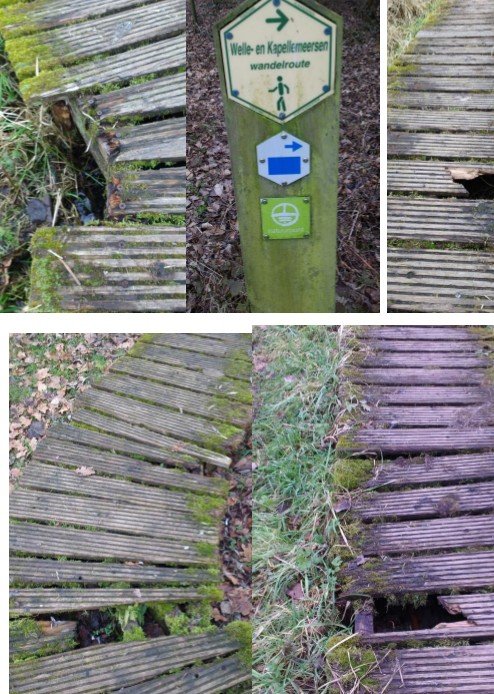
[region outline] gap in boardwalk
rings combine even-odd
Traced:
[[[456,174],[452,173],[453,180],[458,183],[464,186],[468,193],[471,199],[479,199],[490,200],[494,199],[494,173],[483,173],[480,171],[475,177],[461,178]]]
[[[429,594],[418,604],[409,603],[405,604],[397,603],[390,598],[377,598],[374,602],[374,627],[376,632],[385,632],[432,629],[440,624],[461,622],[466,619],[461,613],[456,615],[451,614],[438,602],[437,595]]]

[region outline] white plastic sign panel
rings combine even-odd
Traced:
[[[336,25],[324,16],[310,9],[297,0],[260,0],[221,30],[221,44],[228,98],[278,122],[285,122],[299,115],[333,93],[335,88]]]
[[[257,147],[258,171],[260,176],[281,185],[288,185],[310,174],[310,145],[286,132],[282,132],[262,142]]]

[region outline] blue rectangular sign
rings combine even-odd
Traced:
[[[269,175],[280,175],[301,174],[301,157],[268,157],[268,171]]]

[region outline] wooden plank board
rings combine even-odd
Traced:
[[[47,86],[46,72],[42,72],[40,76],[27,79],[20,84],[23,95],[28,95],[32,100],[41,99],[45,101],[50,101],[96,87],[99,85],[125,83],[133,79],[155,74],[165,69],[170,70],[185,66],[185,34],[180,34],[166,39],[154,42],[101,58],[85,62],[74,67],[59,68],[57,72],[50,72],[50,82],[55,83]]]
[[[129,561],[134,563],[126,567],[112,566],[105,567],[102,574],[100,564],[95,567],[88,566],[83,576],[94,575],[99,580],[109,580],[134,582],[170,582],[170,571],[162,570],[162,566],[154,567],[136,565],[135,562],[152,562],[158,565],[174,564],[175,560],[168,541],[140,536],[130,537],[122,532],[108,532],[42,525],[31,523],[16,523],[10,526],[10,549],[12,553],[20,553],[43,557],[63,557],[93,560],[101,559]],[[214,562],[206,557],[199,561],[190,547],[183,562],[177,562],[177,565],[192,566],[210,565]]]
[[[406,91],[390,90],[388,96],[388,105],[401,108],[405,107],[418,109],[437,108],[447,108],[477,111],[478,110],[485,111],[490,109],[492,105],[492,98],[490,94],[461,91],[457,89],[451,92],[430,90],[428,91]]]
[[[34,0],[25,8],[19,8],[18,2],[5,10],[2,19],[2,33],[5,38],[10,38],[70,24],[83,20],[110,15],[138,6],[142,6],[155,0],[85,0],[83,4],[77,0],[51,0],[47,3],[43,0]]]
[[[352,509],[365,520],[395,518],[408,518],[413,519],[451,516],[468,513],[476,513],[494,511],[494,482],[483,482],[439,487],[427,487],[404,491],[376,492],[370,492],[352,502]],[[403,437],[409,435],[408,431],[403,431]]]
[[[142,426],[152,432],[171,436],[182,441],[189,441],[228,453],[237,447],[243,439],[244,435],[243,430],[230,424],[228,430],[224,431],[222,422],[176,411],[129,397],[98,389],[90,389],[79,396],[73,420],[78,421],[79,415],[89,416],[86,410],[94,410],[119,420],[128,421],[131,417],[133,424]]]
[[[210,370],[204,373],[183,367],[157,363],[153,361],[132,356],[119,359],[111,367],[112,372],[138,376],[148,380],[172,386],[179,383],[182,388],[196,392],[213,395],[220,397],[227,397],[233,401],[246,402],[246,389],[243,381]]]
[[[456,405],[479,404],[491,401],[491,392],[488,387],[476,386],[471,387],[441,386],[423,386],[389,387],[372,386],[364,389],[364,396],[367,403],[387,405],[444,404]]]
[[[138,125],[124,126],[114,131],[106,132],[98,137],[98,145],[102,155],[108,162],[119,163],[137,161],[149,161],[170,162],[174,163],[185,160],[185,118],[177,117]]]
[[[249,362],[244,360],[235,360],[228,357],[214,357],[210,355],[201,355],[188,350],[177,347],[169,347],[164,345],[158,346],[151,344],[144,344],[136,356],[161,363],[178,366],[182,366],[204,372],[221,372],[228,376],[248,381],[251,376],[251,366]]]
[[[419,593],[432,593],[447,590],[468,590],[483,589],[491,584],[494,567],[494,551],[477,551],[472,552],[437,554],[437,553],[418,556],[385,557],[372,560],[371,568],[367,569],[365,564],[358,566],[350,563],[344,570],[344,576],[355,579],[345,594],[357,594],[382,595],[391,592],[399,594],[414,592]]]
[[[140,43],[162,39],[181,32],[185,29],[186,19],[185,3],[181,0],[161,0],[119,13],[117,23],[112,15],[79,24],[76,32],[71,26],[58,28],[39,33],[31,38],[23,37],[6,41],[6,50],[15,70],[20,78],[35,75],[37,65],[39,70],[74,63],[88,58],[117,52]]]
[[[366,414],[363,421],[367,425],[381,427],[388,426],[393,428],[402,427],[426,426],[431,427],[474,427],[494,425],[494,407],[490,404],[475,406],[422,406],[418,405],[389,407],[385,406],[374,408]]]
[[[494,132],[494,111],[450,111],[446,110],[422,111],[402,109],[389,109],[388,114],[388,127],[393,131],[422,132],[468,132],[483,131]],[[466,137],[459,139],[459,148],[463,142],[469,143],[470,139]],[[444,70],[444,66],[438,66],[438,72]],[[488,138],[483,138],[483,141],[488,142]],[[459,69],[454,66],[454,70]],[[479,71],[485,69],[481,67]]]
[[[381,686],[386,686],[386,693],[393,694],[404,691],[411,694],[450,694],[454,692],[491,692],[494,675],[494,644],[431,648],[401,649],[389,653],[380,664],[380,672],[376,675]]]
[[[186,206],[185,191],[185,166],[175,166],[170,168],[134,170],[136,169],[110,171],[111,177],[107,187],[107,213],[110,219],[119,220],[145,213],[176,215],[184,215]]]
[[[129,589],[107,588],[99,589],[95,588],[87,589],[66,588],[10,589],[10,611],[13,616],[50,614],[54,613],[75,612],[125,605],[144,604],[155,602],[178,603],[184,603],[204,600],[204,593],[194,588],[141,588]]]
[[[111,691],[121,687],[123,681],[129,686],[160,676],[176,668],[194,664],[196,661],[209,660],[231,653],[238,649],[238,644],[221,631],[206,634],[183,637],[159,637],[140,642],[98,645],[88,649],[82,649],[68,654],[47,657],[24,663],[14,664],[11,669],[11,687],[19,694],[66,694],[68,685],[72,694],[96,693],[105,690]]]
[[[427,366],[417,367],[410,366],[406,368],[363,368],[352,370],[350,378],[353,383],[362,384],[391,385],[395,386],[402,385],[442,385],[446,386],[463,385],[482,385],[486,377],[485,369],[481,368],[474,369],[470,368],[463,369],[459,368],[454,369],[450,368],[433,367],[429,368]]]
[[[404,368],[408,367],[447,368],[462,369],[473,368],[477,369],[485,367],[486,368],[492,365],[492,361],[489,356],[480,354],[464,354],[433,352],[415,353],[413,354],[400,352],[392,353],[374,350],[370,353],[366,354],[363,358],[358,360],[359,364],[362,368],[382,368],[387,366]]]
[[[456,93],[460,90],[463,92],[490,92],[494,91],[494,77],[472,77],[467,79],[450,77],[408,77],[402,75],[392,81],[389,87],[393,90],[398,90],[424,92],[430,91],[443,92],[451,91]]]
[[[494,138],[488,134],[481,134],[475,135],[460,133],[400,132],[390,131],[388,135],[388,156],[408,156],[450,157],[454,159],[481,159],[494,160]]]
[[[488,332],[477,332],[468,328],[424,326],[408,327],[393,326],[387,327],[379,326],[381,327],[367,327],[358,331],[358,337],[362,340],[370,339],[391,340],[403,340],[448,341],[476,341],[483,337],[487,336]]]
[[[467,619],[479,626],[494,626],[494,593],[481,593],[479,594],[474,594],[450,596],[439,596],[438,600],[443,607],[451,614],[455,615],[460,613],[464,614]]]
[[[94,390],[101,390],[132,396],[157,405],[161,405],[171,409],[190,414],[194,413],[205,418],[229,422],[244,427],[250,421],[251,409],[247,404],[239,404],[234,406],[229,398],[218,396],[213,399],[206,394],[194,392],[181,388],[144,380],[140,378],[125,375],[109,374],[98,381],[94,386]]]
[[[491,254],[478,251],[461,252],[448,250],[409,249],[405,250],[389,248],[388,253],[388,304],[391,311],[405,311],[460,312],[465,311],[490,312],[494,311],[494,274]]]
[[[435,342],[430,342],[415,340],[396,340],[374,339],[374,340],[363,343],[364,349],[372,349],[379,352],[394,353],[412,353],[415,355],[420,354],[423,356],[427,353],[464,356],[479,354],[490,354],[494,344],[490,342],[486,339],[482,341],[459,342],[453,341],[449,342],[441,341]]]
[[[151,560],[141,555],[140,562],[113,563],[107,560],[101,562],[54,559],[43,559],[11,556],[9,562],[10,582],[17,587],[36,584],[47,586],[55,586],[70,583],[78,583],[86,586],[95,585],[111,585],[117,583],[127,583],[134,586],[153,584],[166,585],[202,585],[215,582],[215,576],[210,572],[196,568],[193,572],[190,568],[182,569],[171,567],[144,565],[143,561]],[[100,534],[85,532],[85,543],[81,541],[81,532],[63,528],[52,528],[53,532],[43,532],[45,526],[31,526],[13,525],[11,529],[13,548],[23,547],[30,552],[34,542],[39,541],[41,549],[62,556],[72,556],[72,552],[85,552],[86,556],[94,559],[90,546],[90,540],[98,541]],[[138,547],[134,547],[133,555],[138,557]],[[34,537],[29,533],[30,528],[34,530]],[[21,538],[28,539],[28,543],[24,544]],[[64,549],[68,547],[69,554],[65,555]],[[56,544],[59,539],[61,543],[60,547]],[[155,556],[160,551],[156,547]],[[42,532],[36,532],[39,527]],[[107,534],[107,540],[112,538]]]
[[[393,430],[387,429],[359,430],[350,437],[339,440],[338,445],[339,450],[366,455],[370,454],[395,455],[411,454],[489,450],[494,447],[494,427],[486,427],[482,429],[436,428],[418,428]]]
[[[60,466],[66,466],[70,468],[79,468],[83,465],[89,465],[97,472],[114,476],[123,477],[134,481],[187,492],[188,491],[218,495],[223,495],[223,487],[218,479],[191,474],[185,474],[180,470],[168,469],[144,460],[140,460],[124,455],[87,446],[79,442],[75,443],[67,439],[61,439],[51,435],[49,439],[45,439],[39,442],[34,459]]]
[[[84,409],[79,409],[72,415],[72,421],[80,425],[87,426],[113,436],[121,437],[126,440],[124,446],[128,447],[127,441],[143,444],[148,447],[169,451],[171,455],[178,451],[184,458],[186,463],[194,460],[223,468],[229,468],[231,464],[231,458],[223,453],[217,452],[207,447],[202,447],[193,443],[182,441],[178,438],[152,431],[144,426],[130,424],[125,421]],[[218,434],[216,441],[223,443],[223,438]]]
[[[214,694],[224,692],[229,687],[234,687],[251,679],[251,674],[236,656],[232,656],[206,665],[193,667],[172,675],[166,675],[145,683],[130,687],[123,687],[121,691],[124,694],[172,694],[188,694],[193,691],[199,694]]]
[[[213,340],[206,335],[200,334],[168,334],[151,334],[148,339],[154,344],[168,347],[181,348],[211,356],[215,356],[228,357],[234,360],[242,360],[251,363],[251,346],[248,342],[241,343],[238,349],[233,348],[230,344],[219,345],[217,340]]]
[[[138,84],[90,97],[80,97],[78,101],[80,107],[83,112],[94,112],[96,117],[101,123],[105,121],[126,118],[137,115],[148,118],[154,116],[179,112],[184,110],[186,105],[185,82],[185,72],[179,72],[149,80]]]
[[[420,161],[391,159],[388,163],[388,174],[387,183],[389,192],[415,192],[425,195],[429,195],[453,197],[468,197],[468,193],[463,185],[454,181],[449,171],[452,166],[452,162],[438,161]]]
[[[10,654],[24,654],[35,653],[38,651],[48,652],[51,647],[57,652],[67,650],[71,650],[74,646],[77,636],[77,622],[73,621],[64,621],[58,620],[55,624],[51,621],[39,620],[35,623],[37,628],[27,634],[23,634],[22,629],[16,629],[16,620],[10,621],[9,646],[9,650]]]
[[[477,53],[473,51],[470,53],[457,53],[453,51],[447,52],[443,51],[439,52],[435,51],[428,54],[420,53],[406,54],[400,57],[400,62],[404,64],[413,66],[417,65],[424,66],[430,65],[435,66],[439,65],[450,66],[457,66],[459,67],[467,65],[484,66],[482,65],[494,66],[494,56],[490,53]]]
[[[363,550],[365,555],[373,555],[400,554],[425,551],[440,550],[444,551],[455,548],[484,547],[492,545],[492,539],[494,531],[494,515],[489,515],[460,517],[376,524],[372,524],[366,530]],[[492,565],[490,565],[490,581],[487,585],[492,585]]]
[[[457,482],[481,479],[487,480],[494,479],[494,454],[489,452],[484,454],[440,456],[410,459],[404,458],[393,461],[386,461],[378,465],[376,473],[367,486],[372,487],[378,486],[395,487],[417,485],[442,482]]]
[[[10,496],[10,518],[22,520],[37,520],[43,522],[51,521],[81,527],[115,531],[133,535],[165,539],[169,540],[169,555],[183,561],[189,555],[198,558],[198,553],[193,542],[201,541],[214,542],[217,538],[217,534],[212,526],[203,525],[199,528],[197,523],[189,519],[179,517],[172,509],[168,514],[164,511],[132,505],[128,502],[101,499],[95,504],[88,502],[87,498],[59,493],[56,494],[37,490],[18,488]]]
[[[424,641],[430,642],[439,641],[447,641],[449,646],[453,640],[457,640],[474,642],[478,640],[483,641],[490,639],[494,637],[494,626],[478,626],[474,623],[463,622],[457,623],[451,622],[428,629],[378,632],[373,634],[364,635],[362,640],[365,644],[374,645],[390,643],[398,643],[402,644],[419,642]]]

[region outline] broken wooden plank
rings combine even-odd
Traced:
[[[60,652],[73,649],[76,643],[77,633],[77,621],[40,620],[31,622],[26,629],[19,620],[10,620],[9,625],[9,655],[32,654],[39,652],[46,654],[50,652]]]
[[[99,589],[95,588],[86,589],[70,588],[22,588],[10,590],[10,611],[13,616],[51,614],[98,609],[123,605],[146,604],[154,602],[179,603],[185,603],[204,600],[204,592],[193,588],[140,588],[130,589],[108,588]]]
[[[461,613],[471,622],[480,627],[494,627],[494,593],[481,593],[479,594],[473,594],[450,596],[439,596],[438,601],[449,613],[455,615]]]
[[[425,195],[436,195],[451,197],[468,197],[468,193],[464,186],[453,180],[448,168],[452,166],[451,162],[439,161],[427,161],[401,160],[391,159],[388,163],[388,192],[415,192]]]
[[[424,487],[406,491],[370,492],[352,502],[352,508],[360,517],[366,521],[374,519],[405,518],[413,519],[443,517],[469,513],[478,513],[490,511],[494,511],[494,482],[483,482],[441,487]],[[404,431],[402,435],[406,436],[408,432]]]
[[[482,515],[480,516],[471,516],[400,522],[392,522],[370,525],[365,531],[364,554],[369,555],[401,554],[421,551],[442,550],[465,547],[484,547],[492,545],[492,539],[494,531],[494,515]]]
[[[202,660],[209,660],[232,653],[238,649],[239,644],[224,633],[218,631],[212,633],[183,637],[160,637],[140,642],[98,645],[88,649],[81,649],[68,654],[51,656],[26,663],[14,664],[11,669],[11,687],[19,694],[66,694],[68,685],[72,694],[96,693],[104,689],[120,688],[123,682],[128,686],[139,683]]]

